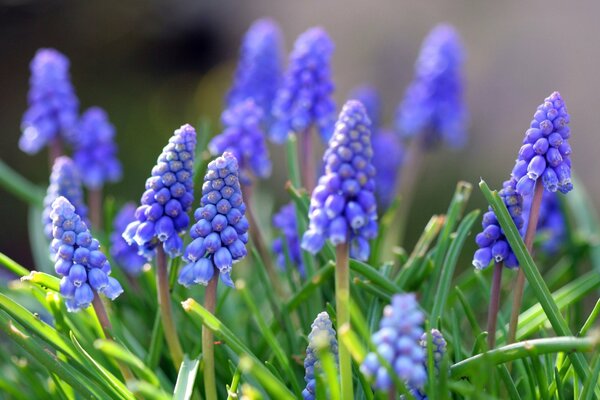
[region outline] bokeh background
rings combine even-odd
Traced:
[[[297,35],[313,25],[326,27],[336,44],[333,66],[338,106],[355,84],[372,83],[382,92],[387,125],[413,74],[413,64],[424,36],[435,24],[446,21],[456,26],[463,38],[468,57],[466,64],[467,96],[471,118],[468,145],[461,151],[440,150],[427,156],[414,196],[407,239],[409,248],[433,213],[444,213],[458,179],[476,184],[482,176],[495,188],[508,176],[524,133],[538,104],[555,89],[561,91],[572,117],[573,168],[595,202],[600,207],[598,127],[600,123],[598,108],[600,47],[599,3],[591,0],[573,3],[547,0],[487,2],[473,0],[431,1],[359,1],[355,0],[255,1],[208,0],[150,1],[128,0],[78,1],[42,0],[0,0],[0,158],[32,181],[45,188],[49,178],[46,152],[30,157],[17,148],[20,120],[26,106],[30,61],[38,47],[55,47],[71,58],[71,76],[83,109],[96,104],[105,108],[117,130],[117,139],[124,168],[124,181],[104,189],[120,202],[139,199],[145,180],[159,152],[174,129],[186,121],[195,124],[204,116],[212,120],[212,135],[220,130],[219,115],[235,66],[240,38],[254,19],[269,15],[281,23],[288,53]],[[32,265],[27,234],[27,207],[0,187],[0,249],[26,265]],[[262,215],[270,214],[272,208],[286,201],[283,185],[286,179],[282,151],[272,147],[276,174],[259,188]],[[484,201],[476,187],[468,208],[484,207]]]

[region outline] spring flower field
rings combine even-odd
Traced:
[[[448,203],[420,227],[407,221],[420,206],[413,196],[417,186],[429,184],[423,173],[428,156],[462,149],[471,139],[466,67],[469,51],[459,30],[446,22],[431,27],[411,65],[412,82],[398,95],[393,118],[386,119],[380,93],[369,82],[359,81],[348,95],[336,95],[336,41],[325,26],[306,27],[288,49],[279,22],[267,17],[254,21],[240,40],[237,65],[222,103],[220,122],[201,115],[167,130],[143,182],[129,177],[118,144],[127,134],[102,107],[81,102],[72,72],[80,69],[61,48],[40,47],[31,57],[29,91],[10,95],[23,106],[18,147],[19,158],[48,158],[47,180],[39,183],[0,159],[0,187],[29,207],[28,226],[33,264],[23,266],[8,248],[0,248],[0,398],[5,399],[458,399],[600,399],[600,333],[598,329],[600,276],[600,222],[590,198],[575,172],[582,161],[569,141],[580,133],[570,125],[569,101],[551,81],[527,111],[530,119],[521,121],[523,139],[512,144],[503,181],[457,181],[455,192],[434,191]],[[106,187],[122,181],[139,193],[132,199],[107,194]],[[262,200],[267,189],[286,201],[273,209]],[[276,172],[286,176],[285,186],[260,185]],[[470,198],[488,203],[482,210],[471,206]],[[147,152],[147,137],[138,144],[138,152]],[[406,235],[417,236],[416,244],[407,245]]]

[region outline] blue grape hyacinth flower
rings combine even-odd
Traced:
[[[79,172],[72,160],[64,155],[55,159],[50,177],[50,181],[44,201],[44,209],[42,215],[42,222],[44,226],[44,233],[48,240],[52,240],[52,220],[50,216],[52,211],[52,204],[58,197],[63,196],[74,206],[77,213],[84,222],[87,222],[88,210],[85,204],[83,191]]]
[[[66,299],[65,303],[69,312],[75,312],[87,308],[92,302],[97,292],[112,300],[116,299],[124,290],[116,279],[110,276],[111,267],[106,257],[99,248],[99,242],[93,238],[85,223],[76,212],[75,208],[66,198],[61,196],[52,203],[52,211],[50,215],[53,226],[52,232],[53,238],[51,245],[54,253],[55,269],[56,273],[62,277],[60,283],[60,293]]]
[[[439,375],[441,366],[442,359],[446,352],[447,344],[441,332],[436,329],[431,329],[432,349],[434,366],[436,375]],[[422,388],[418,388],[408,387],[412,395],[416,400],[427,400],[428,398]],[[420,345],[427,355],[427,334],[426,332],[421,336]],[[427,373],[427,359],[424,362],[424,367]]]
[[[245,35],[241,46],[238,65],[235,74],[233,85],[227,96],[227,105],[229,109],[239,103],[251,98],[262,111],[265,116],[270,115],[271,107],[282,77],[282,65],[283,37],[279,25],[271,19],[263,18],[254,22]]]
[[[316,397],[316,375],[322,373],[318,354],[320,349],[327,349],[333,356],[337,363],[338,353],[338,343],[336,338],[336,334],[329,316],[327,312],[320,312],[311,326],[311,331],[308,337],[309,343],[306,352],[306,356],[304,362],[306,388],[302,391],[303,400],[314,400]]]
[[[111,255],[114,260],[128,275],[135,276],[139,275],[147,261],[146,258],[139,254],[139,247],[136,242],[129,244],[123,239],[122,234],[128,225],[136,220],[135,216],[136,206],[132,203],[126,203],[121,209],[115,217],[113,223],[113,231],[110,236],[110,241],[111,245],[110,250]]]
[[[559,194],[555,192],[544,191],[542,197],[542,201],[540,205],[538,223],[536,232],[538,236],[543,238],[540,244],[541,249],[545,252],[550,255],[556,254],[566,242],[566,221],[558,198]],[[524,197],[523,216],[526,225],[528,220],[531,207],[532,195]]]
[[[467,111],[464,96],[463,67],[464,61],[464,49],[457,31],[451,25],[441,24],[434,28],[425,39],[421,48],[420,53],[415,65],[415,76],[413,82],[408,87],[403,100],[398,109],[396,123],[398,129],[409,138],[420,134],[420,144],[426,148],[430,148],[442,142],[451,147],[458,148],[464,145],[466,138]]]
[[[240,170],[240,176],[244,184],[250,184],[252,175],[262,179],[269,177],[271,173],[271,163],[262,127],[263,111],[256,104],[253,99],[249,98],[224,111],[221,118],[225,128],[223,132],[212,139],[208,147],[213,156],[228,152],[232,153],[238,161]]]
[[[272,248],[277,257],[277,263],[282,269],[286,269],[286,249],[289,262],[297,268],[302,277],[305,273],[297,227],[296,211],[293,204],[289,203],[281,208],[273,217],[272,222],[274,227],[282,232],[283,236],[273,240]]]
[[[81,173],[83,182],[86,187],[93,189],[101,188],[105,182],[116,182],[121,179],[122,171],[121,164],[116,155],[117,151],[117,147],[114,142],[115,128],[108,120],[108,116],[104,110],[99,107],[91,107],[83,113],[79,121],[75,130],[75,152],[73,158],[78,168]]]
[[[193,202],[193,171],[196,142],[196,132],[191,125],[187,124],[177,129],[159,156],[157,162],[145,184],[146,190],[141,197],[141,204],[137,209],[135,213],[136,220],[130,223],[123,233],[123,238],[130,244],[136,243],[139,247],[140,254],[144,256],[149,260],[154,257],[156,247],[161,243],[165,252],[172,258],[180,255],[183,249],[183,242],[179,235],[188,227],[189,223],[188,213]]]
[[[372,340],[377,348],[377,353],[390,364],[396,375],[410,387],[419,389],[423,387],[427,378],[425,367],[426,354],[420,343],[423,332],[422,324],[424,323],[425,317],[418,304],[414,293],[396,295],[392,297],[391,303],[384,308],[383,317],[380,323],[380,329],[372,336]],[[373,380],[373,385],[376,389],[389,390],[393,385],[393,380],[379,360],[378,355],[372,352],[366,356],[360,368],[362,373]]]
[[[70,79],[68,58],[57,50],[48,48],[42,48],[37,51],[30,65],[31,74],[28,101],[29,107],[23,116],[21,125],[22,135],[19,141],[19,146],[21,150],[29,154],[35,154],[54,139],[59,137],[70,142],[72,138],[72,131],[77,121],[79,103]]]
[[[517,191],[524,196],[531,194],[536,183],[540,178],[545,190],[552,192],[559,191],[566,194],[573,188],[571,180],[571,161],[570,157],[572,150],[569,144],[570,130],[569,126],[570,118],[561,95],[557,92],[553,92],[537,109],[530,124],[530,128],[526,131],[522,146],[519,151],[517,160],[511,175],[517,180]]]
[[[313,191],[309,211],[310,227],[304,234],[301,247],[313,254],[319,251],[328,238],[334,246],[350,242],[350,257],[365,261],[369,256],[370,248],[368,241],[377,235],[377,208],[374,193],[375,185],[374,181],[375,169],[371,162],[373,154],[371,146],[370,121],[361,102],[351,100],[346,103],[336,124],[334,134],[324,155],[325,173],[319,180],[317,187]]]
[[[492,261],[497,262],[503,262],[505,267],[513,269],[518,267],[518,261],[508,242],[508,241],[491,207],[488,210],[483,216],[482,223],[483,231],[477,235],[475,240],[478,248],[474,255],[472,263],[474,267],[480,270],[488,267]],[[516,180],[512,178],[503,183],[503,189],[498,192],[504,202],[517,228],[522,233],[524,224],[523,213],[523,197],[516,189]]]
[[[222,282],[231,287],[235,287],[230,276],[232,265],[245,257],[247,253],[246,247],[249,224],[245,214],[246,207],[243,200],[239,179],[238,162],[232,153],[227,152],[209,163],[202,188],[202,195],[199,208],[194,212],[195,223],[190,230],[192,241],[185,250],[183,258],[187,263],[179,273],[178,282],[187,287],[196,284],[207,285],[212,278],[215,272],[218,272]]]
[[[394,190],[404,159],[404,148],[399,138],[394,132],[382,128],[380,124],[382,114],[380,97],[375,88],[368,85],[362,85],[353,90],[348,98],[360,101],[364,105],[371,122],[373,156],[372,163],[376,170],[375,179],[375,194],[381,211],[387,209],[393,200],[395,195]]]
[[[334,48],[334,44],[325,30],[315,26],[298,37],[289,60],[289,65],[273,104],[272,111],[274,122],[269,132],[270,139],[276,143],[283,143],[287,138],[288,134],[307,134],[310,127],[315,126],[324,142],[329,141],[334,123],[335,104],[332,97],[334,87],[331,70],[331,60]]]

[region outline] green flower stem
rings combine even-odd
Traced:
[[[0,185],[9,192],[27,203],[31,205],[40,207],[42,206],[43,192],[39,187],[30,182],[11,168],[0,159]]]
[[[298,159],[297,150],[298,144],[298,140],[296,135],[289,135],[288,139],[286,143],[286,158],[288,170],[288,175],[292,184],[295,188],[299,188],[302,186],[300,169]]]
[[[162,324],[165,337],[172,359],[175,369],[178,370],[183,360],[183,352],[176,331],[172,311],[166,256],[161,243],[157,247],[156,285],[157,283],[158,304],[161,315]]]
[[[536,182],[525,236],[524,240],[527,251],[532,254],[533,243],[536,233],[539,216],[539,212],[542,200],[544,188],[541,182]],[[523,295],[525,282],[525,276],[522,268],[520,267],[514,289],[514,297],[511,314],[507,339],[507,343],[513,343],[515,340],[518,322]]]
[[[481,373],[481,370],[491,363],[496,365],[520,359],[550,353],[568,352],[566,353],[579,352],[590,352],[596,349],[599,343],[598,338],[554,337],[556,338],[535,339],[511,344],[479,354],[454,364],[451,368],[451,377],[458,378],[472,376],[474,377]]]
[[[100,339],[106,339],[114,342],[114,338],[112,335],[112,326],[107,313],[104,305],[98,293],[95,293],[92,304],[94,311],[102,329],[104,337]],[[118,367],[126,381],[132,380],[134,377],[132,371],[125,365],[121,362],[117,362]]]
[[[212,331],[203,324],[202,327],[202,354],[204,365],[204,375],[205,395],[207,400],[217,400],[216,380],[214,354],[214,341]],[[218,271],[215,271],[206,289],[205,294],[204,307],[209,313],[214,314],[216,301],[218,278],[219,276]]]
[[[502,262],[495,263],[492,284],[491,295],[488,314],[487,328],[488,336],[488,348],[493,349],[495,345],[496,333],[497,317],[499,309],[501,286],[501,281],[503,266]]]
[[[348,348],[339,336],[340,328],[350,324],[349,297],[350,292],[349,253],[349,244],[346,242],[336,246],[336,277],[335,282],[336,308],[339,348],[339,360],[342,396],[343,399],[354,399],[353,390],[352,373],[351,356]]]
[[[301,134],[300,135],[300,140],[301,144],[300,148],[302,177],[304,181],[303,184],[305,189],[310,193],[315,188],[315,168],[313,152],[313,144],[312,140],[313,134],[313,129],[309,129]]]
[[[252,241],[262,260],[272,285],[275,291],[280,298],[286,298],[286,295],[272,261],[272,258],[269,253],[262,234],[261,233],[259,222],[254,216],[252,202],[252,193],[250,185],[242,185],[242,195],[247,205],[246,214],[249,224],[249,229]]]
[[[90,213],[90,221],[93,228],[99,231],[102,230],[102,187],[94,189],[88,190],[88,197]]]

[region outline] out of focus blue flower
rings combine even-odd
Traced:
[[[322,373],[318,354],[320,349],[327,349],[334,357],[337,363],[338,353],[338,343],[336,337],[336,333],[333,328],[332,323],[327,312],[320,312],[311,326],[311,332],[308,336],[309,343],[306,352],[306,356],[304,362],[306,387],[302,393],[304,400],[314,400],[316,395],[316,375]]]
[[[391,304],[387,305],[384,309],[379,331],[372,335],[372,340],[377,348],[377,353],[390,364],[396,375],[410,387],[419,389],[423,387],[427,378],[425,367],[426,354],[420,343],[423,332],[422,324],[424,323],[425,317],[418,304],[414,294],[401,294],[392,296]],[[375,353],[369,353],[360,367],[362,373],[373,380],[373,385],[376,389],[387,390],[393,387],[393,381]]]
[[[483,231],[477,235],[475,241],[479,248],[475,253],[472,263],[475,268],[480,269],[484,269],[488,267],[492,261],[497,262],[503,262],[505,267],[510,268],[518,268],[518,261],[508,242],[508,241],[491,207],[483,216],[482,223]],[[503,188],[499,193],[505,204],[516,226],[522,233],[524,222],[523,215],[523,197],[516,190],[516,180],[513,178],[504,182]]]
[[[130,223],[122,234],[123,238],[130,244],[136,243],[139,247],[139,252],[149,260],[155,256],[155,247],[161,243],[165,252],[171,257],[179,256],[183,249],[183,242],[179,235],[188,227],[189,223],[188,213],[193,202],[193,171],[196,142],[196,132],[191,125],[186,124],[177,129],[159,156],[156,164],[152,170],[151,177],[146,180],[146,191],[142,194],[141,203],[135,213],[136,220]]]
[[[372,122],[371,129],[372,134],[371,139],[373,151],[373,156],[372,163],[376,170],[375,179],[375,194],[381,211],[386,209],[391,203],[395,195],[395,189],[397,185],[397,181],[404,159],[404,148],[398,136],[393,132],[382,128],[380,124],[382,115],[381,104],[381,100],[376,90],[372,86],[366,85],[355,88],[348,98],[359,101],[364,105],[369,117]]]
[[[60,137],[70,142],[72,137],[72,131],[77,121],[79,103],[70,80],[69,69],[69,61],[66,56],[56,50],[48,48],[43,48],[38,50],[30,65],[31,74],[28,101],[29,107],[23,116],[21,125],[22,133],[19,143],[20,149],[29,154],[35,154],[54,139]]]
[[[42,220],[45,235],[49,240],[52,239],[52,221],[50,216],[52,211],[52,204],[58,197],[63,196],[74,206],[77,213],[84,222],[87,222],[88,210],[85,204],[80,175],[75,165],[71,159],[65,156],[55,159],[50,177],[50,181],[44,201],[44,209],[42,215]]]
[[[420,144],[427,148],[432,147],[442,141],[450,147],[457,148],[464,145],[466,138],[467,111],[464,96],[463,68],[464,58],[464,50],[458,34],[452,26],[445,24],[441,24],[434,28],[425,39],[415,66],[415,76],[413,82],[409,85],[404,98],[398,109],[396,125],[399,130],[408,137],[420,135]]]
[[[91,107],[83,113],[75,130],[75,152],[73,157],[76,165],[81,173],[82,179],[86,187],[93,189],[101,188],[105,182],[117,182],[121,177],[122,173],[121,164],[116,155],[117,151],[117,147],[114,142],[115,128],[109,121],[106,112],[102,109],[98,107]]]
[[[187,247],[183,257],[187,264],[180,270],[178,282],[186,287],[196,284],[207,285],[217,270],[221,281],[231,287],[235,287],[230,276],[232,265],[246,256],[247,251],[245,246],[248,240],[248,232],[249,224],[245,214],[246,207],[243,200],[239,179],[239,170],[237,160],[232,153],[225,152],[223,155],[210,162],[204,180],[200,205],[194,213],[195,223],[190,230],[192,241]]]
[[[334,134],[324,155],[325,173],[319,180],[317,187],[313,191],[309,211],[310,222],[308,231],[304,233],[301,247],[314,254],[320,250],[328,238],[333,245],[350,242],[350,256],[363,261],[369,257],[370,249],[368,241],[377,235],[377,224],[376,203],[374,193],[374,182],[375,170],[371,162],[373,154],[371,146],[370,121],[363,106],[360,102],[352,100],[346,103],[337,122]]]
[[[543,238],[540,245],[542,250],[551,255],[557,253],[565,243],[566,239],[566,221],[558,199],[559,193],[544,191],[540,206],[538,223],[536,232],[539,237]],[[526,196],[524,199],[523,212],[523,218],[526,225],[529,218],[532,196]]]
[[[288,68],[284,76],[284,80],[276,95],[272,110],[274,121],[269,133],[270,139],[277,143],[285,142],[289,133],[300,134],[306,134],[312,125],[316,128],[324,142],[328,141],[332,133],[335,117],[335,104],[332,97],[334,87],[331,70],[331,61],[334,45],[326,31],[320,27],[312,28],[300,35],[290,56]]]
[[[271,172],[271,165],[262,126],[263,112],[256,104],[251,97],[223,111],[221,119],[225,128],[223,132],[212,139],[208,146],[212,155],[219,155],[226,151],[232,153],[238,160],[242,179],[244,184],[250,184],[252,175],[261,178],[267,178]]]
[[[116,263],[124,269],[126,273],[132,276],[138,276],[142,271],[143,267],[146,263],[146,258],[140,255],[137,243],[128,244],[123,238],[122,235],[128,225],[136,220],[135,216],[136,206],[132,203],[126,203],[121,209],[113,221],[113,231],[110,236],[110,241],[111,245],[110,250],[111,255]]]
[[[440,371],[442,358],[446,352],[447,344],[441,332],[436,329],[431,329],[432,345],[432,349],[434,365],[436,371],[436,375],[439,375]],[[411,393],[416,400],[427,400],[428,398],[423,389],[409,387]],[[419,343],[427,355],[427,333],[424,332]],[[427,371],[427,359],[424,363],[425,370]]]
[[[536,182],[540,177],[546,191],[554,192],[559,191],[567,194],[573,187],[571,180],[571,161],[570,156],[572,151],[568,141],[570,134],[569,122],[570,118],[563,100],[558,92],[553,92],[537,109],[527,131],[515,165],[511,174],[517,181],[517,191],[524,196],[531,194]]]
[[[227,96],[227,108],[230,108],[251,97],[267,118],[270,114],[272,103],[281,80],[282,74],[282,65],[283,39],[279,25],[271,19],[263,18],[254,22],[246,33],[241,46],[238,65],[235,74],[233,85]]]
[[[297,228],[296,210],[293,204],[289,203],[281,208],[273,217],[273,226],[282,232],[283,236],[275,239],[272,246],[274,252],[277,256],[277,263],[282,268],[286,268],[286,249],[290,263],[297,267],[302,277],[305,274]]]
[[[69,312],[75,312],[88,307],[92,302],[97,292],[112,300],[118,297],[124,290],[116,279],[110,277],[111,267],[106,257],[99,248],[99,242],[93,238],[85,223],[81,219],[73,206],[66,198],[61,196],[52,202],[52,211],[50,215],[53,227],[52,232],[53,239],[51,245],[54,254],[55,270],[62,278],[60,282],[60,293],[66,299],[65,303]]]

